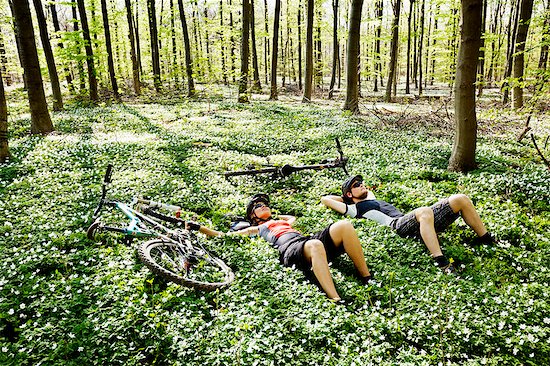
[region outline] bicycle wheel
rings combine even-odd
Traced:
[[[203,251],[196,250],[196,253],[186,253],[178,243],[156,238],[139,245],[138,254],[142,262],[153,272],[168,280],[181,285],[201,290],[211,291],[228,285],[233,281],[234,275],[231,269],[220,259],[214,257]]]

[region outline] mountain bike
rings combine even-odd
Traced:
[[[228,171],[223,174],[226,178],[234,176],[250,175],[254,175],[268,173],[273,173],[274,176],[286,177],[297,171],[306,170],[318,170],[336,168],[342,168],[347,175],[349,175],[346,166],[348,159],[343,153],[339,140],[335,139],[337,149],[339,156],[333,159],[325,159],[318,164],[298,166],[293,166],[286,164],[280,167],[274,166],[268,166],[263,168],[257,169],[252,168],[238,171]]]
[[[87,237],[93,241],[99,232],[112,232],[122,234],[128,243],[132,243],[134,238],[150,238],[138,245],[138,255],[141,261],[154,273],[168,280],[181,285],[201,290],[209,291],[229,285],[234,279],[233,270],[202,244],[202,239],[186,228],[189,223],[179,217],[181,207],[162,203],[142,198],[134,198],[130,204],[106,199],[109,184],[111,183],[112,165],[108,165],[102,185],[102,194],[98,205],[93,214],[93,221],[87,231]],[[100,214],[103,207],[109,207],[114,211],[119,210],[129,219],[129,223],[123,226],[104,223]],[[163,209],[177,214],[170,217],[156,210]]]

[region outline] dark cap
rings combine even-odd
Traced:
[[[250,217],[253,212],[254,208],[254,205],[259,202],[263,202],[264,203],[268,206],[270,205],[270,201],[268,195],[263,193],[259,193],[252,196],[249,201],[246,208],[246,219],[250,221]]]
[[[352,184],[356,181],[359,180],[363,181],[363,177],[360,175],[356,175],[351,177],[350,177],[344,181],[341,188],[342,192],[342,196],[345,203],[353,203],[353,202],[346,194],[351,191]]]

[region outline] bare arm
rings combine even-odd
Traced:
[[[321,202],[326,206],[341,214],[345,214],[347,210],[347,206],[343,201],[342,197],[334,195],[329,195],[321,197]]]
[[[291,215],[278,215],[279,219],[287,221],[289,224],[290,225],[292,226],[296,220],[296,217],[295,217]]]

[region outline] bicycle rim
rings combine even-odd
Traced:
[[[228,285],[233,281],[234,275],[231,269],[221,259],[210,256],[206,253],[200,254],[192,254],[184,253],[177,243],[171,242],[161,239],[154,239],[141,244],[138,250],[138,254],[143,263],[153,272],[168,280],[181,285],[201,290],[211,291]]]

